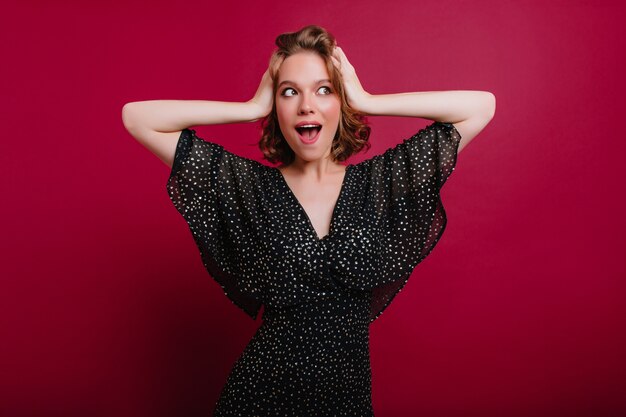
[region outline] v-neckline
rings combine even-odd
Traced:
[[[353,164],[349,164],[344,167],[346,167],[342,181],[339,194],[333,208],[330,221],[328,234],[320,238],[318,235],[308,214],[287,182],[282,172],[278,167],[272,167],[278,174],[283,184],[291,198],[304,216],[308,225],[309,230],[316,242],[320,242],[324,241],[333,235],[335,227],[335,219],[337,214],[338,208],[342,201],[342,197],[345,189],[349,172]]]

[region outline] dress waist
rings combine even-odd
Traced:
[[[347,320],[355,322],[360,322],[369,323],[368,319],[370,303],[370,294],[363,294],[343,293],[312,301],[278,307],[266,305],[264,306],[263,321],[280,321],[297,322],[301,324],[310,323],[314,323],[318,326],[326,322],[331,323],[336,325],[337,320]]]

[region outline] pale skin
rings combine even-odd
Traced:
[[[295,154],[295,160],[288,166],[279,168],[285,180],[307,214],[319,238],[326,236],[329,232],[331,218],[345,173],[345,166],[330,159],[330,150],[340,115],[340,99],[329,83],[315,83],[315,81],[329,78],[321,57],[308,51],[290,56],[281,63],[278,82],[280,87],[274,98],[272,81],[267,69],[253,98],[245,102],[227,102],[196,100],[157,100],[127,103],[122,110],[123,123],[130,134],[171,168],[178,139],[182,130],[191,126],[249,122],[257,121],[269,114],[275,99],[279,123],[283,135]],[[461,136],[459,152],[485,127],[494,116],[496,104],[494,94],[484,91],[436,91],[373,95],[364,90],[352,66],[339,46],[334,49],[332,58],[334,65],[340,69],[348,102],[351,107],[369,116],[394,116],[417,117],[438,121],[453,123]],[[295,129],[296,122],[314,120],[323,124],[318,141],[311,145],[304,144],[298,139]],[[280,85],[286,79],[295,83]]]

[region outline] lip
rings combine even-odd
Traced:
[[[310,124],[319,125],[321,126],[322,124],[319,122],[312,120],[314,121],[303,121],[298,123],[295,127],[299,127],[301,126]]]
[[[320,123],[320,128],[315,136],[311,139],[301,136],[299,132],[296,130],[297,135],[301,142],[305,144],[312,144],[316,142],[319,138],[323,127]],[[304,122],[306,123],[301,123],[296,126],[299,126],[303,124],[312,124],[314,123],[310,123]]]

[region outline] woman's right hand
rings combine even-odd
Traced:
[[[258,116],[252,121],[255,121],[267,116],[271,112],[273,104],[273,84],[268,68],[263,75],[261,82],[254,97],[247,102],[255,107],[255,114]]]

